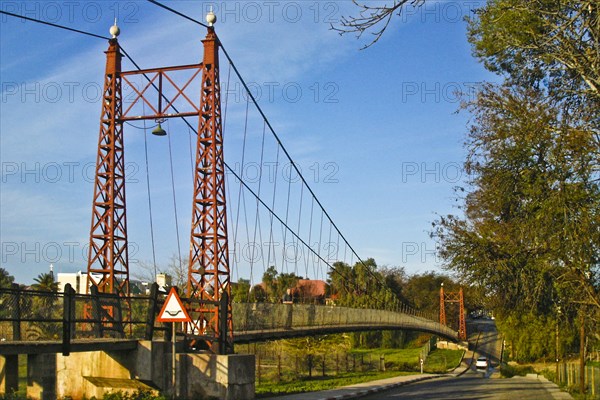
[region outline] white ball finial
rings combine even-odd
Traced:
[[[212,27],[217,20],[217,18],[213,11],[211,6],[211,10],[207,13],[206,18],[208,25]]]
[[[117,25],[117,20],[115,17],[114,25],[110,27],[109,33],[111,34],[113,39],[115,39],[119,36],[120,32],[120,29]]]

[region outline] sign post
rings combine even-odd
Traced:
[[[172,395],[172,399],[176,399],[176,334],[175,323],[180,322],[192,322],[192,321],[174,287],[172,287],[159,314],[157,321],[163,323],[168,322],[172,322]]]

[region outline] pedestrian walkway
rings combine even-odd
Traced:
[[[555,400],[571,400],[574,398],[570,394],[564,391],[561,391],[559,387],[554,383],[550,381],[542,375],[534,374],[527,374],[526,379],[536,380],[540,381],[543,385],[545,390],[549,392]]]

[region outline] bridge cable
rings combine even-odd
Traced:
[[[300,200],[298,218],[298,223],[297,232],[301,233],[300,232],[302,212],[303,203],[304,185],[301,185]],[[299,259],[298,250],[299,252],[297,242],[294,242],[294,258],[295,264],[294,271],[297,276],[298,274],[298,257]],[[304,278],[308,279],[307,277]]]
[[[279,156],[280,152],[279,151],[280,147],[277,147],[276,159],[275,166],[275,172],[274,176],[275,176],[273,188],[272,204],[271,207],[274,211],[275,207],[275,202],[277,182],[278,174]],[[275,251],[273,239],[273,218],[274,214],[272,214],[270,218],[270,225],[269,248],[269,252],[265,271],[271,266],[267,265],[270,264],[271,246],[273,247],[273,253],[275,257]]]
[[[312,198],[311,203],[310,221],[309,228],[309,236],[308,240],[309,244],[311,243],[313,224],[314,204],[314,198]],[[310,258],[308,254],[305,260],[305,273],[308,277],[309,263],[310,265]]]
[[[324,208],[322,204],[317,197],[298,168],[294,163],[289,153],[283,144],[260,106],[256,100],[242,76],[220,40],[219,39],[219,44],[223,52],[244,88],[260,114],[266,123],[278,144],[282,149],[284,153],[290,161],[293,167],[299,175],[301,179],[327,217],[329,221],[341,235],[341,232],[330,216]],[[164,5],[157,1],[153,0],[147,0],[149,2],[176,14],[181,16],[186,19],[207,28],[207,25],[199,21],[173,9]],[[358,255],[354,249],[349,243],[346,238],[342,234],[342,237],[349,247],[355,254],[358,260],[364,264],[363,260]],[[375,274],[369,272],[375,277]]]
[[[73,32],[78,33],[92,37],[98,38],[106,40],[110,40],[110,38],[92,33],[65,26],[38,19],[32,18],[2,10],[0,10],[0,14],[4,14],[10,16],[19,18],[46,25]]]
[[[168,148],[170,167],[171,182],[172,190],[172,194],[174,209],[175,223],[177,244],[179,263],[179,268],[180,274],[183,270],[182,263],[181,247],[179,231],[178,222],[178,216],[176,198],[174,175],[173,161],[172,152],[171,135],[169,133],[168,138]],[[169,131],[170,131],[170,124],[168,120],[167,122]]]
[[[260,198],[262,186],[262,168],[264,160],[264,147],[266,131],[266,125],[263,120],[263,129],[261,143],[261,151],[259,167],[260,175],[258,183],[258,191],[256,205],[256,214],[252,247],[252,253],[250,261],[250,271],[251,289],[253,284],[254,251],[256,247],[256,237],[257,229],[259,230],[260,242],[260,247],[259,245],[261,259],[264,260],[263,242],[262,235],[262,230],[260,227],[260,211],[258,198]]]
[[[240,171],[240,176],[243,178],[245,166],[246,140],[247,141],[248,118],[249,108],[249,102],[247,99],[246,104],[243,139],[242,150],[241,162]],[[234,259],[237,255],[237,245],[238,247],[237,237],[239,229],[239,223],[241,204],[243,189],[242,185],[240,180],[238,192],[237,207],[235,227],[234,236]],[[238,271],[238,279],[239,280],[239,267],[235,270]]]
[[[283,243],[282,256],[282,260],[281,269],[285,268],[287,274],[289,272],[287,260],[287,255],[286,253],[287,249],[286,247],[287,243],[286,238],[287,240],[286,230],[283,230],[282,235],[283,233]],[[290,174],[288,178],[288,184],[287,197],[286,210],[285,221],[288,225],[289,217],[290,202],[291,192],[291,167],[290,170]],[[283,175],[284,180],[286,175]]]
[[[57,24],[0,10],[0,14],[6,15],[27,20],[38,23],[105,40],[110,40],[110,38],[103,36]],[[262,199],[257,198],[258,202],[270,212],[272,221],[273,216],[297,237],[297,239],[322,261],[328,265],[337,274],[345,278],[337,269],[325,260],[309,245],[302,239],[276,215],[274,209],[270,208]],[[232,60],[222,45],[220,46],[223,51],[231,66],[240,80],[250,98],[258,109],[266,126],[268,126],[272,134],[275,133],[273,128],[260,108],[251,92],[235,66]],[[206,25],[157,2],[149,0],[148,1],[196,23],[202,26],[206,27]],[[123,54],[138,70],[143,70],[128,53],[121,44],[120,49]],[[224,163],[226,168],[232,173],[236,179],[241,180],[241,177],[226,163]],[[197,134],[196,130],[185,117],[180,117],[190,129]],[[158,88],[145,73],[142,74],[155,90],[159,91]],[[307,186],[313,197],[313,201],[316,201],[322,207],[321,203],[315,196],[313,191]],[[255,196],[257,195],[249,186],[244,183],[244,187],[248,190]],[[354,250],[344,238],[344,239],[355,255]],[[281,142],[277,136],[276,139],[282,148]],[[300,174],[302,181],[306,184],[304,177]],[[284,151],[289,159],[289,153],[283,148]],[[166,96],[162,94],[162,98],[168,100]],[[175,106],[173,106],[174,111],[178,112]],[[293,168],[297,169],[295,164]]]
[[[262,117],[264,122],[274,136],[286,155],[291,160],[289,154],[280,141],[273,128],[255,99],[224,47],[221,44],[221,49],[243,85],[247,93],[257,108]],[[347,279],[339,270],[324,259],[309,245],[301,238],[275,214],[274,210],[270,208],[262,199],[257,198],[258,202],[269,211],[271,215],[271,220],[274,217],[281,223],[305,246],[315,255],[332,269],[336,273],[342,277]],[[38,23],[106,40],[111,38],[79,30],[61,25],[0,10],[0,14],[4,14],[10,16],[29,20]],[[339,229],[334,223],[324,209],[322,205],[306,182],[305,178],[300,173],[300,177],[307,187],[313,198],[325,213],[330,221],[339,233]],[[141,68],[122,46],[119,47],[121,51],[132,63],[138,70],[142,70]],[[352,253],[352,258],[356,255],[359,260],[363,263],[360,258],[344,236],[342,237]],[[239,181],[242,178],[226,163],[225,166]],[[160,6],[179,15],[182,14],[151,0],[147,0],[152,3]],[[196,130],[185,117],[180,117],[188,126],[193,131],[198,134]],[[154,84],[146,74],[142,75],[149,81],[154,89],[158,91],[158,87]],[[186,18],[202,26],[206,27],[206,25],[189,17],[182,15]],[[247,184],[243,183],[244,187],[248,190],[256,197],[256,194]],[[166,95],[162,94],[162,98],[166,99]],[[179,111],[173,106],[174,112]],[[372,276],[376,277],[376,275],[369,271]],[[299,172],[296,166],[293,167]]]
[[[154,272],[153,282],[156,281],[157,270],[155,248],[155,244],[153,224],[152,209],[151,195],[150,186],[150,176],[149,171],[148,152],[147,133],[146,124],[146,120],[143,121],[144,127],[144,144],[145,156],[146,178],[148,198],[149,217],[151,242],[153,262]],[[142,104],[143,110],[145,115],[145,104]]]

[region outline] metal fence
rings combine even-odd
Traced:
[[[156,310],[160,303],[158,296],[142,296],[120,297],[115,295],[93,292],[89,295],[77,294],[67,285],[64,292],[38,291],[22,289],[15,285],[13,287],[0,289],[0,341],[9,341],[63,340],[105,337],[122,338],[143,338],[157,334],[166,329],[161,326],[154,326]]]
[[[332,327],[336,326],[361,327],[385,327],[432,332],[451,338],[457,339],[457,332],[446,326],[442,325],[438,322],[412,315],[390,311],[367,309],[357,309],[345,307],[301,304],[242,303],[233,303],[234,333],[240,333],[262,331],[266,332],[281,329],[298,329],[316,327]]]
[[[68,284],[63,292],[36,291],[23,289],[14,284],[13,287],[0,289],[0,341],[11,341],[62,340],[66,346],[71,339],[99,338],[154,339],[170,335],[166,325],[155,322],[158,313],[165,299],[165,295],[158,292],[158,287],[153,284],[150,295],[124,297],[113,294],[98,293],[93,286],[91,294],[76,294]],[[314,329],[343,326],[358,330],[362,327],[385,327],[433,332],[449,337],[456,337],[457,333],[451,329],[436,322],[422,317],[390,311],[304,304],[238,303],[232,303],[234,335],[250,332],[265,332],[277,330],[300,330],[304,328]],[[185,326],[181,325],[177,329],[185,334]],[[183,298],[182,302],[190,304],[191,300]],[[224,305],[209,305],[213,307],[223,307]],[[200,300],[194,299],[194,304]]]

